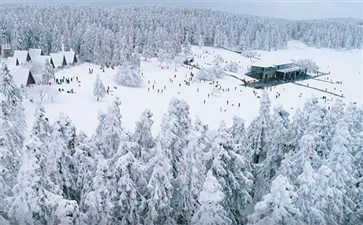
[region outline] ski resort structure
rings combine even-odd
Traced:
[[[301,67],[293,63],[285,63],[287,64],[269,65],[252,65],[249,72],[246,73],[246,75],[256,79],[259,80],[294,80],[302,78],[306,76],[307,74],[307,69],[303,67]]]

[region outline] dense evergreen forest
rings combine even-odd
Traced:
[[[352,103],[346,105],[340,98],[329,108],[322,99],[310,98],[302,110],[298,109],[292,117],[281,106],[271,109],[268,94],[264,93],[261,98],[259,115],[247,126],[241,118],[235,118],[231,128],[222,122],[218,130],[212,130],[198,119],[191,120],[188,105],[184,100],[173,99],[170,103],[157,137],[152,136],[153,113],[146,109],[137,123],[134,131],[127,131],[122,128],[122,116],[120,112],[121,103],[117,98],[107,110],[99,114],[98,126],[93,136],[89,137],[76,129],[69,117],[63,116],[56,121],[49,121],[42,105],[37,107],[30,134],[26,134],[26,125],[23,110],[21,93],[7,70],[2,70],[0,84],[1,109],[0,114],[0,199],[0,224],[154,224],[217,224],[321,224],[354,225],[363,223],[363,108]]]
[[[361,20],[330,19],[297,21],[264,17],[241,15],[205,9],[192,9],[153,7],[137,7],[108,9],[103,7],[63,6],[30,6],[7,8],[1,9],[0,18],[0,26],[13,49],[41,48],[45,53],[61,51],[61,43],[65,44],[66,49],[72,48],[83,60],[98,63],[110,62],[117,65],[126,60],[130,60],[135,53],[148,57],[153,57],[157,55],[160,49],[164,49],[173,57],[181,51],[181,44],[187,40],[194,45],[217,46],[240,50],[253,49],[272,50],[286,48],[288,40],[300,40],[311,46],[333,48],[362,48],[363,39]]]

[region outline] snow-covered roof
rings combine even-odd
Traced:
[[[24,50],[16,50],[14,51],[14,55],[13,57],[18,59],[18,61],[20,64],[25,63],[27,62],[28,55],[29,57],[28,51]]]
[[[18,67],[14,67],[14,68],[9,69],[10,74],[13,76],[14,81],[18,87],[25,86],[27,85],[28,78],[30,70],[27,68]]]
[[[71,51],[65,51],[63,52],[66,60],[67,64],[71,64],[75,63],[74,58],[75,60],[75,52]]]
[[[270,63],[255,63],[257,64],[253,64],[250,66],[262,67],[266,68],[267,67],[276,67],[276,66]]]
[[[67,62],[65,58],[65,56],[63,52],[58,52],[60,53],[51,53],[50,55],[54,65],[55,68],[64,66],[63,61],[65,61],[65,66],[67,63]]]
[[[12,57],[8,57],[6,60],[6,64],[9,66],[16,66],[16,59],[18,58]]]
[[[296,71],[301,69],[301,67],[295,66],[293,67],[286,68],[284,69],[279,69],[275,71],[280,72],[284,73]]]
[[[281,59],[277,57],[273,58],[270,58],[266,59],[258,60],[253,63],[252,62],[252,66],[265,67],[276,67],[278,65],[282,65],[289,64],[293,63],[292,60]]]
[[[30,48],[29,51],[28,50],[31,59],[34,60],[38,57],[41,56],[42,52],[42,51],[43,50],[39,49]]]

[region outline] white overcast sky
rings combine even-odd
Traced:
[[[99,5],[108,7],[138,5],[158,5],[182,7],[203,8],[210,8],[210,9],[227,11],[236,13],[276,17],[291,19],[305,19],[353,17],[363,19],[363,0],[355,0],[351,1],[347,0],[337,0],[333,1],[323,0],[282,0],[278,1],[274,0],[239,0],[235,1],[221,0],[199,0],[195,1],[191,0],[157,0],[159,1],[147,0],[122,1],[114,0],[61,0],[0,0],[0,7],[10,4],[26,4],[31,3],[35,4],[54,3],[65,3]]]

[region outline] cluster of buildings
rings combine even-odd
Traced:
[[[42,49],[31,48],[28,50],[15,50],[13,51],[8,47],[4,45],[1,45],[1,51],[0,51],[2,59],[7,65],[9,70],[15,81],[19,86],[29,86],[37,83],[41,76],[38,72],[42,73],[45,69],[45,66],[48,61],[53,68],[62,68],[68,65],[74,65],[77,61],[77,57],[74,51],[61,51],[57,53],[51,53],[48,55],[44,55]],[[36,71],[33,66],[35,64],[41,68]]]
[[[71,51],[63,51],[56,53],[50,53],[50,55],[44,55],[41,49],[36,49],[32,48],[28,50],[16,50],[14,51],[12,56],[11,57],[7,57],[7,63],[10,64],[17,66],[27,63],[32,62],[39,62],[44,63],[48,60],[53,67],[54,68],[61,68],[67,65],[72,65],[76,63],[77,63],[77,58],[75,52]]]

